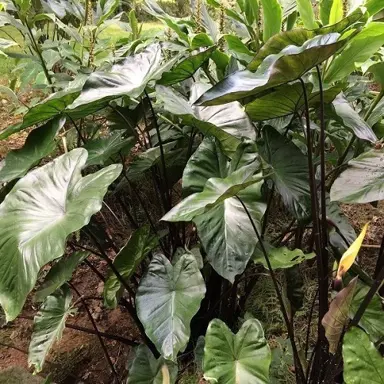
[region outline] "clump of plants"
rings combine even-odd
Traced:
[[[38,305],[29,352],[29,364],[39,373],[54,341],[60,338],[67,320],[74,311],[74,300],[79,299],[88,315],[116,383],[175,383],[184,365],[196,359],[206,381],[233,384],[280,382],[286,365],[297,383],[382,382],[384,364],[379,349],[384,339],[384,315],[379,291],[384,279],[384,242],[379,252],[373,277],[356,261],[368,224],[358,237],[338,204],[376,203],[384,198],[383,111],[384,102],[383,23],[374,18],[384,7],[382,0],[371,0],[347,10],[343,1],[320,1],[318,16],[309,0],[281,4],[278,0],[242,1],[230,5],[213,0],[193,0],[190,18],[170,17],[154,0],[146,0],[146,11],[166,25],[163,35],[146,39],[134,11],[118,13],[119,0],[80,1],[49,0],[36,4],[28,0],[5,1],[0,17],[1,24],[15,28],[25,39],[20,64],[33,69],[35,84],[47,95],[41,102],[26,109],[21,122],[0,132],[0,140],[27,129],[31,130],[22,149],[9,152],[1,164],[0,245],[0,303],[8,322],[20,315],[29,294]],[[81,291],[70,279],[81,262],[104,283],[104,308],[125,307],[140,334],[140,341],[119,337],[120,342],[136,347],[127,378],[116,370],[103,340],[112,336],[100,333]],[[247,300],[267,274],[273,287],[283,330],[281,337],[268,343],[261,322],[245,309]],[[295,319],[305,300],[306,290],[300,267],[309,262],[316,267],[316,290],[308,317],[307,337],[298,339]],[[118,224],[131,228],[130,238],[114,238],[100,213],[109,211]],[[287,225],[276,233],[274,218],[276,206],[286,211]],[[88,257],[93,254],[108,263],[108,275],[103,275]],[[123,38],[112,39],[101,32],[116,24],[125,33]],[[379,90],[362,86],[358,77],[379,85]],[[48,264],[51,268],[41,283],[41,269]],[[4,53],[14,42],[3,39]],[[309,333],[315,327],[316,341]]]

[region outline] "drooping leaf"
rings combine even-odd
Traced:
[[[107,105],[109,101],[124,96],[128,96],[134,98],[141,95],[149,81],[160,78],[163,72],[167,70],[173,64],[173,60],[164,65],[162,61],[162,53],[160,44],[152,44],[142,52],[131,57],[127,57],[123,63],[114,65],[110,72],[100,72],[102,71],[93,72],[86,82],[80,95],[68,109],[75,109],[82,105],[89,104],[96,101],[102,101]]]
[[[282,9],[280,4],[278,0],[261,0],[261,2],[263,13],[263,39],[265,43],[269,39],[274,35],[280,32],[282,27]]]
[[[384,312],[381,299],[378,295],[374,295],[373,299],[371,301],[365,311],[358,325],[363,328],[369,335],[371,340],[375,343],[379,341],[384,335]],[[350,318],[352,319],[366,296],[370,290],[369,286],[361,282],[357,284],[355,295],[354,295],[350,310]]]
[[[240,38],[234,35],[225,35],[224,38],[228,46],[228,52],[232,54],[235,58],[241,62],[246,65],[251,61],[254,56],[254,53],[250,51],[246,45],[244,44]]]
[[[256,95],[273,87],[280,85],[299,79],[302,75],[315,66],[332,56],[345,42],[343,41],[338,41],[339,33],[332,33],[327,35],[319,36],[307,41],[300,47],[292,45],[285,48],[279,53],[267,57],[254,73],[248,70],[236,72],[232,74],[214,86],[197,101],[197,105],[211,105],[227,103],[231,101],[242,99],[249,96]]]
[[[176,365],[168,360],[166,360],[162,357],[156,360],[152,353],[146,345],[139,345],[136,350],[136,354],[131,366],[126,384],[175,384],[177,377],[178,370]]]
[[[79,251],[75,252],[68,257],[64,257],[57,262],[50,270],[44,280],[43,284],[40,286],[35,295],[35,299],[37,302],[41,302],[45,300],[48,296],[52,294],[66,282],[70,280],[75,269],[82,261],[88,257],[90,252]]]
[[[193,76],[196,71],[209,59],[216,47],[211,47],[207,49],[194,55],[188,57],[179,63],[173,68],[169,71],[164,73],[158,83],[165,85],[171,85],[185,80]]]
[[[362,154],[348,163],[348,167],[336,180],[332,185],[330,195],[332,201],[340,201],[348,203],[365,203],[382,200],[384,199],[384,151],[373,149]]]
[[[151,230],[149,226],[144,226],[134,232],[129,240],[117,255],[113,263],[115,267],[127,283],[142,261],[155,246],[158,240],[155,236],[151,234]],[[114,308],[117,306],[117,295],[121,287],[121,283],[114,273],[110,272],[104,286],[104,302],[107,307]]]
[[[341,259],[340,258],[336,279],[341,280],[344,274],[348,271],[355,261],[365,237],[368,226],[369,223],[366,223],[362,229],[361,233],[359,235],[356,239],[344,253]]]
[[[51,153],[55,149],[56,145],[54,139],[57,133],[63,126],[65,122],[65,118],[58,118],[53,120],[52,120],[29,134],[23,147],[20,149],[10,151],[5,158],[0,164],[0,183],[9,182],[23,176],[35,165],[43,158]]]
[[[53,294],[47,297],[43,305],[35,317],[33,331],[29,348],[28,357],[28,362],[29,366],[34,366],[35,372],[40,372],[42,369],[49,351],[55,342],[61,338],[65,325],[66,320],[73,310],[71,308],[72,295],[70,290],[67,286],[63,286]]]
[[[132,148],[135,144],[135,138],[129,137],[124,138],[126,132],[125,130],[113,131],[109,137],[94,139],[87,142],[84,147],[88,152],[88,157],[86,165],[102,165],[106,162],[110,160],[111,157],[123,149],[128,150]]]
[[[282,247],[276,248],[269,244],[264,242],[264,246],[266,249],[269,260],[271,264],[272,269],[283,269],[290,268],[307,260],[315,258],[315,253],[304,254],[304,252],[300,249],[289,250],[287,247]],[[262,264],[268,270],[268,266],[261,248],[260,244],[258,244],[252,257],[252,260],[256,263]]]
[[[195,259],[192,255],[186,254],[173,266],[164,255],[155,255],[147,272],[141,280],[136,296],[137,314],[145,329],[147,335],[165,358],[175,362],[178,352],[184,349],[189,339],[190,333],[190,321],[198,310],[206,290],[204,281]]]
[[[333,107],[337,116],[337,121],[340,121],[341,124],[351,130],[358,138],[369,141],[374,143],[378,140],[371,128],[355,110],[341,94],[333,102]]]
[[[27,296],[34,286],[41,267],[64,254],[66,237],[71,233],[78,230],[88,223],[92,215],[100,210],[102,200],[109,186],[119,175],[121,171],[121,165],[112,165],[92,174],[82,177],[81,170],[86,163],[87,153],[85,149],[76,149],[57,158],[53,161],[29,173],[16,183],[14,187],[0,206],[0,214],[2,218],[0,225],[1,238],[0,247],[0,302],[7,316],[7,321],[11,321],[20,313]]]
[[[207,254],[207,258],[218,274],[233,282],[236,275],[243,272],[255,248],[257,241],[252,225],[240,201],[235,197],[225,197],[237,195],[242,200],[249,212],[256,226],[260,230],[260,224],[266,208],[261,192],[262,181],[255,183],[255,178],[260,178],[260,174],[253,175],[258,169],[258,156],[255,146],[251,141],[240,144],[231,162],[222,155],[215,142],[205,139],[186,166],[183,177],[183,187],[189,192],[196,192],[181,203],[184,211],[178,214],[176,210],[165,216],[172,215],[174,220],[184,220],[191,216],[196,225],[201,242]],[[209,201],[202,200],[198,202],[200,209],[195,206],[189,206],[185,201],[196,200],[203,191],[217,195]],[[187,212],[190,210],[199,210],[197,216]],[[248,179],[249,186],[244,189],[243,181]],[[214,207],[210,206],[204,207],[204,203],[216,205]]]
[[[271,353],[261,325],[259,321],[255,319],[247,320],[243,325],[235,336],[223,321],[215,319],[210,322],[208,327],[205,339],[204,358],[203,362],[204,378],[209,381],[230,384],[265,384],[269,383],[269,369],[271,361]]]
[[[315,29],[319,26],[318,25],[315,20],[315,16],[312,3],[311,0],[297,0],[297,7],[304,25],[306,29]]]
[[[342,334],[345,326],[347,325],[349,318],[349,314],[350,308],[356,287],[358,277],[355,277],[347,286],[338,293],[331,303],[328,311],[322,319],[322,324],[325,329],[325,333],[329,344],[329,353],[335,354]]]
[[[383,23],[375,22],[371,22],[359,33],[351,39],[343,50],[331,63],[327,70],[324,81],[328,83],[343,79],[355,70],[355,63],[362,63],[369,59],[382,45],[382,41],[384,37],[384,27]]]
[[[343,376],[346,384],[363,383],[371,383],[384,384],[384,362],[382,356],[369,339],[368,335],[362,330],[356,327],[352,327],[344,336],[343,347],[342,354],[343,352],[344,369]]]
[[[290,141],[286,139],[275,130],[269,127],[264,130],[264,141],[259,146],[261,155],[273,170],[271,178],[274,182],[276,188],[282,197],[284,203],[287,207],[295,216],[299,220],[307,220],[310,216],[310,204],[309,181],[307,160],[305,156],[297,146]]]

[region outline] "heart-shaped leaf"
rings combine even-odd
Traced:
[[[34,366],[36,372],[40,372],[42,369],[49,351],[55,342],[61,338],[65,325],[66,320],[73,310],[71,308],[72,294],[68,286],[63,286],[53,294],[47,297],[41,308],[34,319],[33,331],[29,348],[28,357],[28,362],[29,366]]]
[[[87,161],[87,153],[85,149],[76,149],[57,158],[53,161],[29,173],[16,183],[14,187],[0,206],[0,231],[2,235],[0,245],[0,303],[6,313],[7,321],[11,321],[20,313],[27,296],[35,285],[38,273],[41,267],[64,254],[66,238],[70,234],[78,230],[88,223],[92,215],[100,210],[103,197],[107,191],[108,187],[119,175],[122,169],[121,165],[112,165],[92,174],[82,177],[81,170]]]
[[[23,176],[44,157],[49,155],[56,148],[56,143],[54,139],[57,133],[63,126],[66,120],[62,118],[57,118],[34,130],[29,134],[24,145],[21,149],[10,151],[5,158],[0,164],[0,183],[9,182]]]
[[[79,264],[91,254],[83,251],[74,252],[74,253],[68,257],[64,257],[57,262],[49,271],[45,278],[43,283],[39,288],[35,295],[35,300],[39,302],[45,300],[47,296],[52,294],[66,282],[70,280],[74,271]]]
[[[129,370],[129,376],[126,384],[175,384],[178,372],[177,365],[161,357],[157,361],[147,346],[143,345],[137,346],[135,357]]]
[[[346,326],[349,319],[349,313],[358,278],[356,276],[348,285],[348,286],[341,290],[332,301],[328,311],[322,319],[322,324],[325,329],[325,333],[329,344],[329,353],[335,354],[342,334],[345,326]]]
[[[195,257],[191,254],[186,254],[173,266],[164,255],[156,255],[151,262],[147,272],[141,280],[136,296],[137,314],[145,329],[147,335],[165,358],[175,362],[178,352],[184,349],[189,339],[190,333],[190,323],[192,318],[198,310],[206,290],[204,280],[199,270]]]
[[[243,99],[249,96],[256,95],[273,87],[298,79],[310,69],[331,57],[337,50],[345,44],[345,40],[338,41],[340,35],[337,33],[332,33],[327,35],[317,36],[310,40],[306,41],[303,45],[299,47],[292,45],[285,48],[279,53],[267,56],[255,73],[247,70],[236,72],[232,74],[214,86],[197,101],[197,105],[215,105]]]
[[[348,203],[365,203],[382,200],[384,199],[384,150],[370,150],[362,154],[349,162],[348,167],[336,180],[332,185],[330,195],[332,201],[340,201]]]
[[[144,226],[134,232],[129,240],[117,255],[113,263],[115,267],[122,277],[127,281],[129,280],[140,264],[141,262],[156,245],[158,241],[157,237],[151,234],[150,226]],[[121,283],[113,272],[110,272],[108,277],[104,285],[104,304],[110,308],[115,308],[117,305],[117,295],[121,287]]]
[[[271,353],[261,325],[259,321],[255,319],[248,320],[243,324],[238,333],[234,335],[225,323],[219,319],[215,319],[210,322],[206,333],[203,364],[204,376],[206,380],[220,383],[233,384],[265,384],[269,383],[269,369],[271,361]]]
[[[342,354],[343,352],[344,369],[343,376],[346,384],[363,383],[367,383],[384,384],[384,363],[381,355],[364,331],[356,327],[353,327],[348,330],[344,337]]]

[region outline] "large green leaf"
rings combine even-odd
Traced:
[[[124,96],[135,98],[141,95],[149,81],[160,78],[163,72],[173,65],[173,61],[163,64],[162,52],[160,44],[152,44],[142,52],[131,57],[127,57],[123,63],[114,65],[109,72],[100,72],[102,71],[93,72],[86,82],[80,95],[68,109],[75,109],[82,105],[89,104],[96,101],[102,101],[107,105],[109,101]]]
[[[349,129],[359,138],[365,140],[375,143],[378,140],[372,129],[348,102],[341,94],[333,101],[333,107],[337,116],[336,120]]]
[[[78,230],[88,223],[92,215],[100,210],[103,197],[107,191],[108,187],[121,173],[122,165],[112,165],[92,174],[82,177],[81,170],[87,161],[87,152],[83,149],[76,149],[31,172],[17,182],[0,206],[0,234],[0,303],[6,313],[7,321],[13,320],[20,312],[27,296],[34,286],[41,267],[64,254],[66,238],[70,234]]]
[[[274,35],[280,33],[282,26],[282,9],[280,4],[278,0],[261,0],[261,2],[263,13],[263,39],[265,42],[269,39]]]
[[[271,178],[274,182],[276,188],[282,197],[284,203],[287,207],[295,216],[298,220],[305,220],[309,218],[311,209],[310,201],[309,182],[307,159],[297,146],[269,126],[264,132],[264,140],[259,146],[261,155],[268,164],[272,167],[273,171]]]
[[[129,375],[126,384],[175,384],[177,377],[178,370],[176,365],[168,360],[166,360],[162,357],[156,360],[152,353],[146,345],[141,345],[137,347],[135,357],[129,370]]]
[[[368,72],[371,72],[374,76],[375,81],[380,84],[381,88],[384,89],[384,62],[379,62],[375,64],[374,64],[369,67]]]
[[[373,149],[362,154],[348,163],[348,167],[336,180],[332,185],[330,195],[332,201],[340,201],[348,203],[367,203],[384,199],[384,150],[375,150]]]
[[[186,254],[179,259],[174,266],[163,254],[154,256],[147,272],[141,280],[136,296],[137,314],[145,329],[147,335],[165,358],[175,362],[178,352],[184,349],[189,339],[190,333],[190,323],[192,318],[198,310],[206,290],[204,280],[199,270],[195,257],[190,254]]]
[[[35,165],[43,158],[51,153],[56,148],[56,143],[54,139],[57,133],[63,126],[65,122],[65,119],[57,118],[34,130],[29,134],[24,145],[21,149],[13,150],[8,153],[5,158],[0,164],[0,183],[9,182],[23,176]]]
[[[335,354],[337,351],[338,345],[343,332],[344,328],[349,320],[349,313],[357,282],[358,277],[356,277],[343,289],[339,292],[337,294],[331,303],[328,311],[323,318],[322,322],[329,345],[329,349],[330,353]]]
[[[330,13],[329,18],[329,22],[330,24],[334,24],[342,20],[343,19],[344,9],[343,4],[343,0],[333,0],[333,2]]]
[[[289,250],[287,247],[282,247],[276,248],[269,244],[264,242],[263,244],[267,253],[272,269],[285,269],[290,268],[307,260],[315,258],[315,253],[306,254],[300,249]],[[253,254],[252,259],[255,263],[262,264],[268,270],[268,265],[265,259],[265,257],[260,245],[258,244]]]
[[[29,348],[28,357],[28,362],[29,366],[34,366],[36,372],[40,372],[42,369],[49,351],[55,342],[61,338],[65,325],[66,320],[73,310],[71,308],[72,294],[70,290],[67,286],[64,286],[60,289],[59,289],[53,294],[47,297],[41,308],[34,319],[33,331]]]
[[[117,255],[113,263],[115,267],[127,283],[138,267],[141,262],[156,245],[159,240],[152,234],[149,226],[144,226],[134,232],[129,240]],[[121,287],[121,283],[113,272],[111,270],[104,285],[104,301],[105,305],[111,308],[115,308],[117,305],[117,295]]]
[[[39,302],[45,300],[47,296],[52,294],[66,282],[70,280],[75,269],[82,261],[88,257],[90,252],[79,251],[75,252],[68,257],[64,257],[57,262],[50,270],[44,280],[43,284],[40,286],[35,295],[35,300]]]
[[[204,376],[206,380],[219,383],[234,384],[265,384],[269,383],[269,369],[271,361],[271,353],[261,325],[259,321],[255,319],[247,320],[242,326],[235,336],[225,323],[219,319],[215,319],[210,322],[206,333],[203,364]]]
[[[307,41],[300,47],[293,45],[288,46],[279,53],[268,56],[262,63],[254,73],[248,70],[236,72],[224,79],[209,90],[196,102],[200,105],[211,105],[227,103],[231,101],[242,99],[249,96],[256,95],[273,87],[298,79],[310,69],[332,56],[345,42],[339,40],[339,33],[332,33],[327,35],[317,36],[312,39]]]
[[[330,15],[333,3],[334,0],[320,0],[320,6],[319,4],[320,11],[319,9],[320,18],[323,24],[325,25],[329,24],[330,19]]]
[[[371,16],[372,16],[378,13],[382,10],[384,9],[384,3],[380,0],[366,0],[364,5]]]
[[[179,63],[173,68],[168,72],[163,73],[161,78],[158,83],[165,85],[171,85],[180,82],[189,78],[193,76],[196,71],[206,62],[207,62],[212,54],[216,47],[211,47],[194,55],[188,57]]]
[[[363,315],[358,325],[363,328],[369,335],[372,341],[376,343],[384,336],[384,312],[381,299],[378,295],[375,295],[368,306]],[[359,282],[356,288],[356,290],[350,309],[350,317],[353,318],[364,299],[370,290],[369,286],[363,283]]]
[[[194,218],[202,244],[206,251],[208,260],[219,274],[232,282],[236,275],[243,272],[257,244],[257,239],[249,219],[243,207],[236,197],[232,197],[225,200],[212,209]],[[254,164],[258,155],[254,144],[245,142],[241,144],[231,162],[223,155],[214,141],[205,139],[189,161],[184,171],[183,178],[183,186],[184,194],[198,193],[203,191],[208,181],[213,177],[220,184],[219,178],[224,179],[235,172],[246,173],[247,166]],[[261,226],[260,224],[266,208],[262,198],[261,189],[262,181],[244,189],[237,194],[245,204],[259,230]]]
[[[111,157],[123,149],[130,150],[135,144],[136,140],[132,137],[123,137],[127,134],[125,130],[119,130],[111,133],[109,137],[98,138],[87,142],[84,146],[88,153],[87,165],[102,165],[110,160]]]
[[[312,1],[310,0],[297,0],[297,7],[304,25],[306,29],[315,29],[319,26],[318,25],[315,20],[315,16],[313,8]]]
[[[381,355],[364,331],[356,327],[353,327],[347,331],[344,337],[343,347],[342,354],[343,352],[344,368],[343,376],[346,384],[355,384],[359,383],[374,384],[384,384],[384,361]]]
[[[355,63],[362,63],[369,59],[382,45],[382,42],[384,38],[384,24],[377,22],[370,22],[363,30],[350,40],[342,52],[333,60],[326,73],[324,81],[328,83],[343,79],[355,70]]]

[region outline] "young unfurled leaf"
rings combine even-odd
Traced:
[[[330,353],[335,354],[345,325],[346,325],[349,319],[349,313],[356,287],[358,277],[355,277],[348,285],[338,293],[331,303],[328,311],[322,319],[322,324],[325,329],[325,333],[329,343],[329,349]]]
[[[341,280],[343,276],[350,268],[353,264],[358,254],[364,239],[369,223],[366,223],[363,228],[361,232],[357,238],[347,250],[343,255],[340,261],[337,273],[336,280]]]

